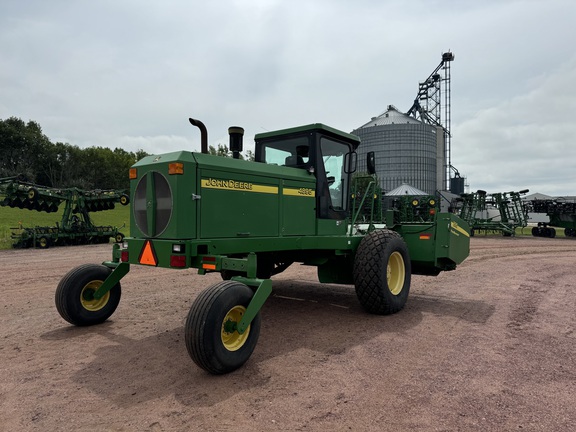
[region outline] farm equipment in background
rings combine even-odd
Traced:
[[[471,235],[477,232],[500,232],[505,236],[514,236],[516,227],[526,227],[528,218],[526,209],[521,197],[530,191],[526,189],[518,192],[510,192],[487,194],[486,191],[479,190],[475,193],[462,194],[461,197],[456,199],[454,206],[461,218],[468,222],[471,228]]]
[[[527,201],[526,205],[530,213],[545,213],[550,219],[548,223],[542,222],[538,222],[537,226],[532,228],[532,235],[538,237],[544,237],[553,238],[557,235],[554,227],[564,228],[564,233],[566,237],[576,237],[576,202],[567,200],[563,198],[558,198],[551,200],[535,200]]]
[[[201,153],[182,151],[146,157],[132,166],[129,173],[131,186],[130,233],[121,244],[113,244],[112,259],[101,264],[86,264],[70,270],[59,283],[55,295],[56,308],[63,319],[74,325],[84,326],[102,323],[115,312],[121,297],[121,281],[133,265],[177,269],[197,269],[199,274],[219,271],[223,280],[202,291],[193,302],[184,326],[184,338],[189,355],[198,366],[213,374],[227,373],[241,367],[251,356],[259,337],[262,307],[272,291],[272,277],[295,263],[316,267],[320,283],[353,284],[360,304],[367,312],[384,315],[400,311],[407,301],[412,274],[434,275],[455,269],[469,254],[469,230],[466,222],[451,213],[428,213],[427,219],[404,223],[397,208],[386,211],[387,229],[376,229],[370,219],[364,233],[353,232],[352,223],[357,214],[350,217],[350,188],[357,163],[358,137],[321,124],[314,124],[256,135],[255,161],[241,160],[243,128],[229,128],[232,158],[209,155],[206,127],[201,121],[189,119],[201,131]],[[365,189],[363,202],[372,200],[373,186]],[[374,174],[374,153],[368,159],[368,173]]]
[[[392,208],[396,210],[398,214],[397,217],[401,223],[420,223],[431,222],[435,220],[435,215],[440,211],[439,206],[439,201],[436,196],[428,195],[421,196],[405,196],[395,197],[392,201]]]
[[[349,208],[351,209],[350,235],[354,232],[354,228],[358,231],[365,232],[375,229],[376,225],[383,224],[382,201],[382,191],[378,184],[377,179],[375,174],[364,173],[366,174],[355,174],[352,178],[353,190],[350,196]],[[374,164],[373,153],[368,155],[370,164]]]
[[[126,206],[129,202],[129,196],[122,191],[114,190],[100,190],[84,191],[77,188],[54,188],[38,185],[27,181],[21,176],[0,179],[0,206],[32,210],[49,213],[57,212],[61,203],[65,205],[61,221],[54,226],[18,227],[11,228],[14,248],[27,248],[32,247],[47,248],[52,245],[70,245],[108,243],[111,237],[120,243],[124,237],[117,227],[109,226],[97,226],[92,223],[89,213],[113,209],[116,202]]]

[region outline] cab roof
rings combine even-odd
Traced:
[[[320,123],[311,124],[285,129],[261,133],[255,135],[255,140],[268,139],[283,136],[301,134],[307,132],[320,132],[325,135],[334,137],[348,142],[356,148],[360,143],[360,139],[358,136],[350,134]]]

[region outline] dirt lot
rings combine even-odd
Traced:
[[[54,306],[54,290],[62,275],[78,264],[108,260],[112,249],[107,245],[30,250],[0,251],[0,276],[2,295],[0,314],[0,431],[347,431],[517,431],[576,431],[576,303],[575,282],[576,242],[572,239],[474,237],[470,258],[455,271],[432,277],[414,276],[407,308],[393,316],[371,316],[361,310],[351,286],[319,285],[313,268],[294,266],[275,278],[274,293],[263,309],[261,339],[246,367],[226,376],[211,376],[193,365],[183,342],[183,323],[192,301],[203,288],[220,280],[218,275],[197,276],[194,271],[177,271],[134,266],[122,282],[123,295],[119,308],[107,323],[89,328],[74,328],[61,319]]]

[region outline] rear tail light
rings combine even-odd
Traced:
[[[171,255],[170,258],[170,266],[173,267],[178,268],[182,268],[186,267],[186,256],[184,255]]]
[[[206,270],[216,270],[216,257],[212,256],[204,256],[202,260],[202,268]]]

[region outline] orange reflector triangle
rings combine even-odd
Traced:
[[[139,258],[139,263],[145,265],[157,266],[157,260],[152,244],[148,239],[145,242]]]

